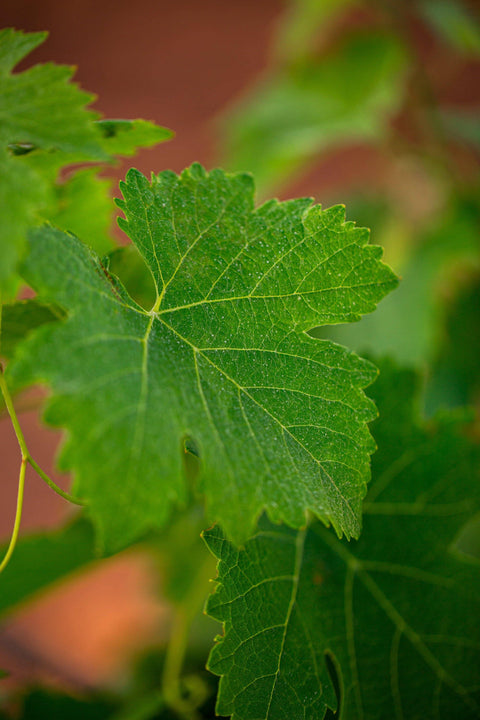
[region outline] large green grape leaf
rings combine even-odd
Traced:
[[[368,232],[344,221],[344,207],[323,210],[304,199],[280,203],[272,200],[255,210],[252,178],[246,175],[227,175],[219,170],[207,174],[198,164],[178,176],[167,170],[149,181],[136,170],[130,171],[123,186],[123,228],[129,233],[153,275],[157,300],[149,312],[136,304],[85,245],[48,226],[33,232],[23,275],[44,302],[54,302],[69,315],[65,322],[44,326],[31,335],[9,368],[10,383],[17,387],[34,382],[47,382],[54,391],[46,413],[48,422],[69,429],[61,466],[76,471],[75,492],[85,499],[107,547],[115,547],[164,522],[172,505],[185,501],[188,490],[181,458],[185,442],[196,447],[203,466],[197,489],[207,498],[210,519],[218,519],[236,543],[247,538],[264,508],[272,520],[302,527],[307,509],[349,537],[359,535],[361,506],[369,473],[369,455],[375,447],[365,424],[375,416],[374,404],[360,390],[374,379],[375,368],[344,348],[311,338],[305,331],[317,324],[355,321],[397,283],[392,271],[380,262],[381,249],[367,244]]]
[[[329,708],[344,720],[424,719],[480,718],[480,559],[460,554],[455,542],[462,527],[478,510],[480,503],[479,450],[462,432],[462,424],[447,416],[437,423],[421,426],[412,412],[414,382],[411,373],[386,369],[385,378],[374,388],[381,413],[373,432],[380,448],[373,458],[371,486],[364,509],[364,527],[359,541],[343,542],[317,522],[300,532],[261,521],[258,533],[240,550],[231,545],[217,526],[204,534],[208,545],[219,560],[218,586],[208,602],[207,613],[224,623],[224,633],[212,650],[208,667],[221,677],[217,712],[237,720],[282,720],[286,718],[321,719]],[[333,687],[339,686],[339,702]]]

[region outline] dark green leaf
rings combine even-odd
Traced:
[[[348,543],[337,538],[317,522],[299,532],[262,521],[257,535],[240,550],[229,544],[218,527],[205,533],[207,544],[220,561],[217,591],[210,597],[206,612],[224,623],[224,633],[212,651],[208,667],[221,677],[217,713],[239,720],[271,720],[302,717],[306,720],[320,720],[328,709],[337,710],[343,720],[402,718],[412,720],[471,719],[480,717],[480,563],[458,551],[455,541],[464,524],[477,512],[480,504],[479,449],[464,436],[462,423],[448,417],[423,427],[414,411],[414,377],[409,373],[398,373],[387,367],[374,389],[381,413],[374,430],[379,449],[373,460],[373,481],[365,504],[364,527],[360,541]],[[332,674],[337,674],[340,691],[339,704],[335,697]]]
[[[117,706],[113,702],[102,698],[86,698],[72,697],[44,689],[38,689],[32,691],[24,698],[22,712],[18,720],[104,720],[111,717]]]
[[[458,296],[449,306],[442,339],[431,367],[429,381],[426,394],[426,409],[429,414],[440,407],[452,407],[470,405],[478,405],[480,398],[480,378],[479,369],[480,347],[480,275],[477,275],[473,283],[465,282]]]
[[[157,298],[151,312],[133,303],[122,286],[78,240],[47,227],[32,233],[30,253],[25,266],[25,277],[45,301],[55,302],[69,314],[67,322],[43,327],[25,343],[9,371],[13,386],[45,381],[55,390],[46,415],[50,423],[68,428],[70,434],[62,455],[62,467],[74,469],[76,492],[89,501],[90,511],[108,548],[118,547],[165,521],[172,505],[184,502],[187,496],[182,457],[185,440],[192,439],[201,457],[202,474],[197,487],[206,496],[211,519],[219,519],[234,541],[246,540],[263,508],[274,521],[301,527],[307,509],[348,536],[359,534],[361,503],[369,473],[369,456],[374,446],[365,424],[375,416],[374,406],[361,391],[376,375],[372,366],[338,345],[312,339],[304,332],[318,323],[352,322],[368,311],[397,283],[392,271],[380,262],[381,249],[367,244],[368,232],[345,222],[342,206],[323,211],[309,200],[271,201],[254,211],[252,178],[215,171],[208,174],[197,164],[178,177],[168,170],[148,182],[138,171],[130,171],[123,188],[124,227],[135,242],[154,278]]]

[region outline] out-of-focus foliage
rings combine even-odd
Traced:
[[[442,335],[437,346],[436,355],[432,360],[429,383],[427,387],[426,406],[428,414],[439,406],[480,405],[480,374],[479,370],[480,352],[480,276],[476,275],[472,282],[461,288],[453,303],[448,306]]]
[[[430,370],[429,408],[475,400],[471,370],[468,388],[460,389],[452,371],[447,377],[446,365],[452,367],[452,354],[467,358],[473,343],[447,350],[445,322],[451,304],[462,289],[456,318],[457,340],[463,326],[471,328],[476,311],[461,304],[469,294],[471,279],[480,267],[480,186],[477,160],[480,149],[480,116],[477,103],[458,103],[442,88],[447,82],[421,45],[427,36],[432,59],[450,52],[454,70],[461,63],[475,63],[480,51],[480,24],[471,4],[457,0],[423,0],[417,3],[369,3],[363,0],[295,0],[288,5],[274,39],[270,66],[258,83],[223,116],[224,156],[227,166],[254,168],[263,193],[279,190],[288,195],[288,183],[301,178],[316,163],[319,169],[312,177],[321,177],[321,167],[332,168],[335,151],[362,141],[382,159],[383,177],[374,178],[371,186],[358,180],[346,198],[349,216],[372,228],[373,241],[385,247],[385,256],[402,279],[399,289],[381,303],[378,311],[355,324],[318,328],[311,333],[317,337],[330,338],[361,351],[392,355],[399,361],[425,370],[436,359]],[[360,178],[364,167],[348,171]],[[321,166],[326,153],[330,153],[328,165]],[[314,181],[307,190],[316,196]]]
[[[338,325],[334,328],[320,328],[311,333],[318,337],[328,337],[357,350],[393,355],[403,363],[422,367],[435,356],[446,310],[444,296],[450,292],[455,292],[465,270],[480,269],[479,239],[480,235],[480,209],[472,198],[453,197],[443,212],[437,216],[433,224],[417,234],[414,243],[397,263],[397,270],[403,279],[392,301],[388,298],[382,303],[375,315],[366,317],[354,325]],[[381,233],[375,238],[381,243],[383,239]],[[384,231],[388,232],[392,226],[387,228],[384,221]],[[404,241],[408,242],[408,234]]]
[[[94,98],[80,89],[71,81],[74,69],[51,63],[36,65],[22,72],[14,72],[16,64],[46,39],[47,33],[26,33],[8,28],[0,31],[0,205],[2,209],[2,221],[0,229],[0,290],[4,297],[14,297],[18,286],[17,265],[24,251],[26,232],[30,226],[48,220],[62,229],[73,232],[101,253],[113,248],[110,226],[112,222],[111,199],[111,181],[98,179],[99,163],[112,162],[116,156],[130,156],[140,147],[149,147],[171,137],[170,131],[145,121],[98,121],[98,115],[87,108]],[[60,171],[79,163],[95,163],[96,167],[71,171],[69,178],[61,178]]]
[[[460,0],[424,0],[419,3],[420,12],[423,16],[442,37],[456,49],[467,54],[480,56],[480,29],[475,17]]]
[[[229,167],[238,170],[249,170],[254,174],[261,194],[284,184],[299,167],[321,151],[341,144],[363,140],[376,141],[385,134],[387,119],[396,111],[400,102],[404,62],[404,55],[398,41],[392,36],[374,33],[361,33],[348,36],[335,51],[318,59],[306,58],[299,62],[290,63],[267,75],[224,120],[226,128],[225,158]]]

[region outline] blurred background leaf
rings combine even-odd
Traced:
[[[326,56],[296,60],[270,73],[256,85],[240,103],[223,119],[225,139],[224,159],[229,168],[236,170],[248,170],[254,174],[259,195],[263,197],[283,186],[302,165],[309,162],[323,150],[336,145],[361,140],[379,141],[385,133],[387,119],[397,110],[401,101],[404,57],[401,46],[394,36],[382,35],[375,32],[354,34],[342,39],[341,44]]]

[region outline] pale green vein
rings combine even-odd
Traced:
[[[274,676],[274,681],[272,687],[266,712],[266,720],[268,719],[273,698],[280,670],[284,648],[290,620],[296,602],[301,569],[303,558],[304,545],[307,531],[305,529],[298,532],[296,543],[296,550],[293,575],[291,596],[287,610],[284,626],[277,667]]]

